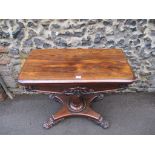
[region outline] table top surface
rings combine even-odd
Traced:
[[[38,50],[32,50],[29,55],[24,64],[20,73],[18,80],[19,83],[73,83],[106,82],[119,82],[130,83],[134,81],[135,79],[133,72],[125,56],[124,52],[120,49],[40,49]]]

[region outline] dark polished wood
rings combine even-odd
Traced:
[[[72,116],[82,116],[90,118],[100,125],[101,127],[106,128],[109,126],[108,122],[98,113],[91,109],[91,104],[94,99],[100,95],[105,92],[128,86],[130,83],[134,82],[135,78],[132,70],[125,56],[125,55],[121,49],[45,49],[40,50],[32,50],[27,59],[22,69],[18,79],[19,83],[26,86],[27,89],[35,92],[42,93],[51,94],[49,98],[55,99],[63,104],[60,110],[49,118],[47,122],[43,123],[45,128],[49,128],[51,127],[64,118]]]
[[[98,96],[96,95],[80,95],[82,96],[73,95],[69,96],[65,95],[57,95],[59,96],[54,96],[55,100],[56,99],[63,104],[60,110],[56,113],[50,117],[49,118],[44,124],[43,126],[48,129],[52,127],[57,123],[67,117],[76,116],[81,116],[86,117],[91,119],[101,126],[101,127],[105,129],[109,127],[109,123],[99,114],[93,110],[92,111],[91,105],[92,101]]]
[[[34,50],[30,53],[28,58],[25,63],[19,76],[19,82],[22,83],[68,83],[99,82],[132,82],[134,79],[134,75],[128,63],[122,50],[120,49],[48,49],[44,50]]]

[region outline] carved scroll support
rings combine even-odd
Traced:
[[[91,103],[92,103],[94,99],[98,97],[98,94],[92,93],[95,92],[91,89],[76,87],[78,88],[71,88],[68,90],[64,91],[64,93],[62,94],[54,95],[50,95],[50,97],[53,101],[53,99],[63,104],[60,110],[53,115],[44,123],[43,127],[48,129],[52,127],[57,123],[65,118],[75,116],[80,116],[90,118],[103,128],[107,128],[109,127],[109,123],[103,119],[103,117],[92,109],[91,107]],[[102,94],[101,97],[103,97]]]

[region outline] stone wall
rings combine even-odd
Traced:
[[[80,20],[67,20],[63,19],[59,20],[20,20],[0,20],[0,73],[3,77],[9,88],[15,93],[23,93],[23,88],[17,84],[17,78],[23,63],[28,54],[32,49],[41,48],[122,48],[126,54],[131,65],[132,66],[137,78],[137,82],[131,85],[126,91],[155,91],[155,20],[138,19],[136,20],[127,19],[111,20],[101,20],[103,19],[88,20],[84,19]]]

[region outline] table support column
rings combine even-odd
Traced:
[[[104,129],[109,127],[109,123],[98,113],[94,111],[91,107],[91,103],[92,103],[94,99],[98,97],[98,95],[92,94],[87,94],[85,95],[81,93],[76,94],[76,93],[72,94],[62,94],[53,96],[53,98],[62,103],[62,106],[59,111],[52,115],[51,116],[44,124],[43,127],[47,129],[51,128],[52,127],[57,123],[65,118],[75,116],[81,116],[89,118],[94,121]]]

